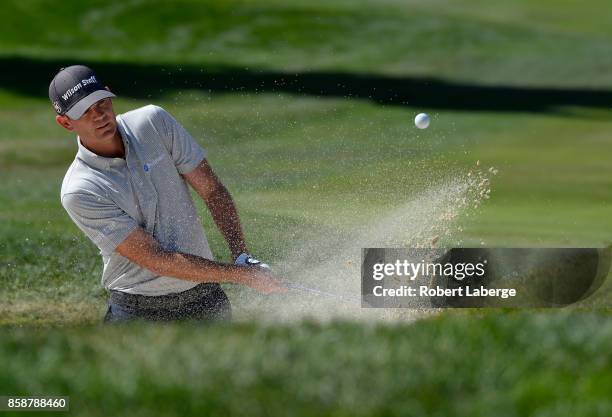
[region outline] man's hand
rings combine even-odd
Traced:
[[[245,252],[243,252],[235,260],[234,264],[242,267],[246,270],[254,272],[253,279],[251,282],[245,283],[258,291],[266,293],[287,291],[287,288],[283,286],[282,282],[271,275],[271,270],[268,264],[263,263]]]
[[[249,254],[243,251],[235,260],[234,264],[240,266],[255,266],[269,270],[270,270],[269,265],[260,261]]]
[[[286,292],[288,289],[283,285],[282,281],[272,276],[268,270],[255,266],[248,267],[241,267],[247,274],[243,283],[248,286],[256,290],[265,294],[280,292]]]

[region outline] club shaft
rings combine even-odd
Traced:
[[[330,298],[353,302],[356,301],[361,301],[360,298],[347,296],[339,294],[333,293],[310,287],[305,286],[300,284],[288,282],[284,282],[285,287],[294,290],[303,292],[307,292],[313,294]]]

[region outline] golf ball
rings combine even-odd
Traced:
[[[430,117],[425,113],[419,113],[415,118],[414,123],[415,121],[415,126],[420,129],[425,129],[429,126],[430,122]]]

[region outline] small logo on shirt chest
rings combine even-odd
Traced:
[[[152,167],[163,159],[163,156],[159,156],[159,157],[152,161],[143,165],[143,169],[145,172],[149,172]]]

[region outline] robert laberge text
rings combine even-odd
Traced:
[[[406,286],[402,286],[395,288],[383,288],[383,286],[375,286],[373,289],[373,295],[379,297],[413,297],[417,296],[424,297],[481,297],[496,297],[507,298],[516,296],[516,289],[487,288],[483,286],[475,287],[465,286],[467,287],[453,288],[430,287],[422,285],[417,289],[413,287]]]

